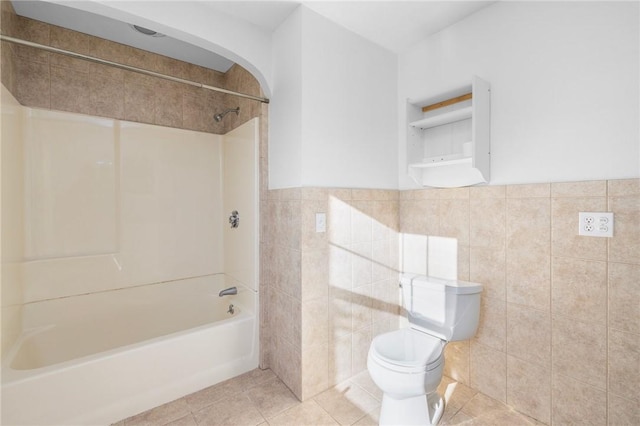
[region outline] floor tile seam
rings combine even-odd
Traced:
[[[325,408],[316,398],[324,393],[325,392],[322,392],[310,399],[312,400],[317,404],[319,408],[323,410],[336,424],[341,425],[343,425],[326,409]],[[334,387],[330,388],[331,389]]]
[[[195,425],[196,424],[197,426],[197,422],[195,418],[195,417],[191,411],[189,413],[175,419],[174,419],[162,424],[162,426],[165,426],[173,422],[186,418],[187,416],[191,417]]]
[[[242,391],[237,391],[231,392],[220,397],[213,399],[208,399],[206,404],[196,408],[188,402],[187,397],[198,393],[203,391],[208,388],[203,389],[195,392],[184,396],[186,403],[189,408],[191,413],[194,414],[217,403],[226,399],[232,398],[238,394],[242,393]],[[211,386],[214,387],[218,385],[218,384]]]
[[[197,421],[197,413],[203,412],[205,410],[210,409],[214,405],[223,401],[231,399],[239,395],[245,396],[247,402],[251,404],[261,416],[263,422],[267,420],[258,408],[253,400],[247,395],[243,395],[245,392],[235,392],[232,394],[228,395],[202,407],[196,410],[191,410],[191,414],[193,417],[195,422],[199,425]]]
[[[380,399],[372,393],[370,392],[365,388],[359,384],[355,382],[351,379],[348,379],[350,384],[354,385],[358,388],[363,391],[377,401],[381,403],[381,399]]]

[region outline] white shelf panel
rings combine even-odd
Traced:
[[[445,113],[426,118],[409,123],[409,126],[424,129],[435,127],[455,122],[471,118],[473,109],[470,105],[469,107],[467,107]]]
[[[419,168],[426,168],[447,166],[457,164],[471,163],[473,159],[469,156],[465,156],[462,154],[452,154],[454,155],[449,155],[426,158],[420,163],[414,163],[409,165],[410,167]]]

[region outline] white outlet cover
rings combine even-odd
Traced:
[[[326,232],[326,213],[316,213],[315,217],[316,221],[316,231],[317,233],[321,233]]]
[[[578,235],[598,237],[613,237],[614,223],[614,216],[613,212],[579,212],[579,218]]]

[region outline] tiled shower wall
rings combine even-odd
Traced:
[[[300,399],[304,400],[366,369],[367,352],[373,336],[398,327],[398,285],[397,281],[398,243],[398,191],[313,188],[270,190],[263,206],[263,280],[268,286],[267,323],[263,322],[269,337],[263,346],[269,365]],[[326,232],[316,232],[316,213],[326,213]]]
[[[475,339],[448,345],[446,374],[545,423],[560,424],[639,424],[640,385],[640,179],[568,183],[477,187],[448,190],[401,191],[400,210],[400,232],[452,237],[458,240],[458,276],[484,284],[480,326]],[[612,239],[577,236],[578,211],[612,211],[615,215],[615,235]]]
[[[446,374],[547,424],[640,424],[640,200],[640,179],[402,191],[295,189],[270,191],[264,211],[263,265],[270,288],[268,328],[273,332],[265,348],[272,367],[302,400],[366,367],[366,352],[373,336],[396,327],[398,243],[404,233],[454,238],[457,242],[458,277],[484,284],[479,332],[473,340],[447,345]],[[615,235],[612,239],[577,236],[578,211],[612,211],[615,215]],[[325,234],[314,232],[316,212],[328,212],[328,228]]]
[[[258,102],[91,62],[2,41],[2,82],[23,106],[73,112],[110,118],[219,134],[224,134],[261,113],[261,106]],[[250,73],[238,65],[223,73],[92,36],[16,15],[10,1],[0,1],[2,34],[37,43],[209,85],[262,97],[260,85]],[[227,108],[234,108],[240,106],[240,115],[230,114],[220,122],[213,121],[213,116]]]

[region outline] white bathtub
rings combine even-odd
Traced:
[[[32,424],[36,425],[109,424],[256,368],[258,364],[258,348],[257,293],[222,274],[33,303],[24,306],[23,334],[2,363],[2,424],[11,425]],[[219,291],[230,286],[238,286],[239,295],[218,297]],[[230,303],[234,305],[234,314],[228,313]]]

